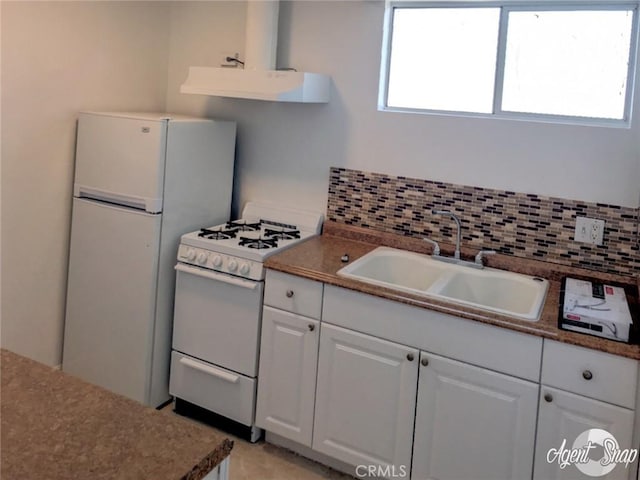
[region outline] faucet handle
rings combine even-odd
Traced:
[[[440,254],[440,247],[438,243],[438,242],[428,238],[423,238],[424,241],[432,245],[433,247],[432,255],[435,256],[441,255]]]
[[[478,253],[475,257],[475,263],[481,266],[483,266],[483,259],[485,256],[492,255],[496,254],[497,252],[493,250],[482,250],[478,252]]]

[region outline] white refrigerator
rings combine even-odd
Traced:
[[[234,122],[194,118],[165,114],[86,112],[79,115],[78,124],[62,370],[87,381],[150,406],[159,406],[170,398],[168,388],[175,278],[174,267],[180,235],[204,226],[215,225],[229,220],[233,180],[236,126]]]

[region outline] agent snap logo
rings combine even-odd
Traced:
[[[620,449],[618,442],[612,434],[605,430],[599,429],[590,429],[581,433],[574,441],[571,449],[566,448],[567,439],[564,439],[560,447],[549,449],[546,459],[548,463],[557,463],[562,470],[570,465],[575,465],[578,470],[586,475],[593,477],[601,477],[611,472],[617,465],[622,464],[626,468],[638,458],[638,449]]]

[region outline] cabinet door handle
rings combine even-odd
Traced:
[[[289,298],[293,297],[294,295],[294,291],[292,290],[287,290],[286,293],[286,297]]]
[[[413,361],[414,359],[414,354],[410,353],[408,353],[406,357],[408,361]]]
[[[583,371],[582,375],[585,380],[590,380],[593,378],[593,374],[590,370],[587,370]]]
[[[311,332],[315,330],[315,325],[311,324],[308,324],[308,328],[310,332],[311,330]]]
[[[421,359],[421,363],[423,366],[427,366],[429,365],[429,361],[428,358],[424,357]]]
[[[544,400],[549,403],[553,401],[553,397],[550,393],[546,393],[544,396]]]

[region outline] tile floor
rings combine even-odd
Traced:
[[[265,442],[262,440],[254,444],[236,437],[230,434],[224,433],[235,442],[231,455],[230,468],[230,480],[318,480],[322,479],[337,480],[353,480],[353,477],[341,473],[282,448]],[[163,407],[173,414],[173,404]]]

